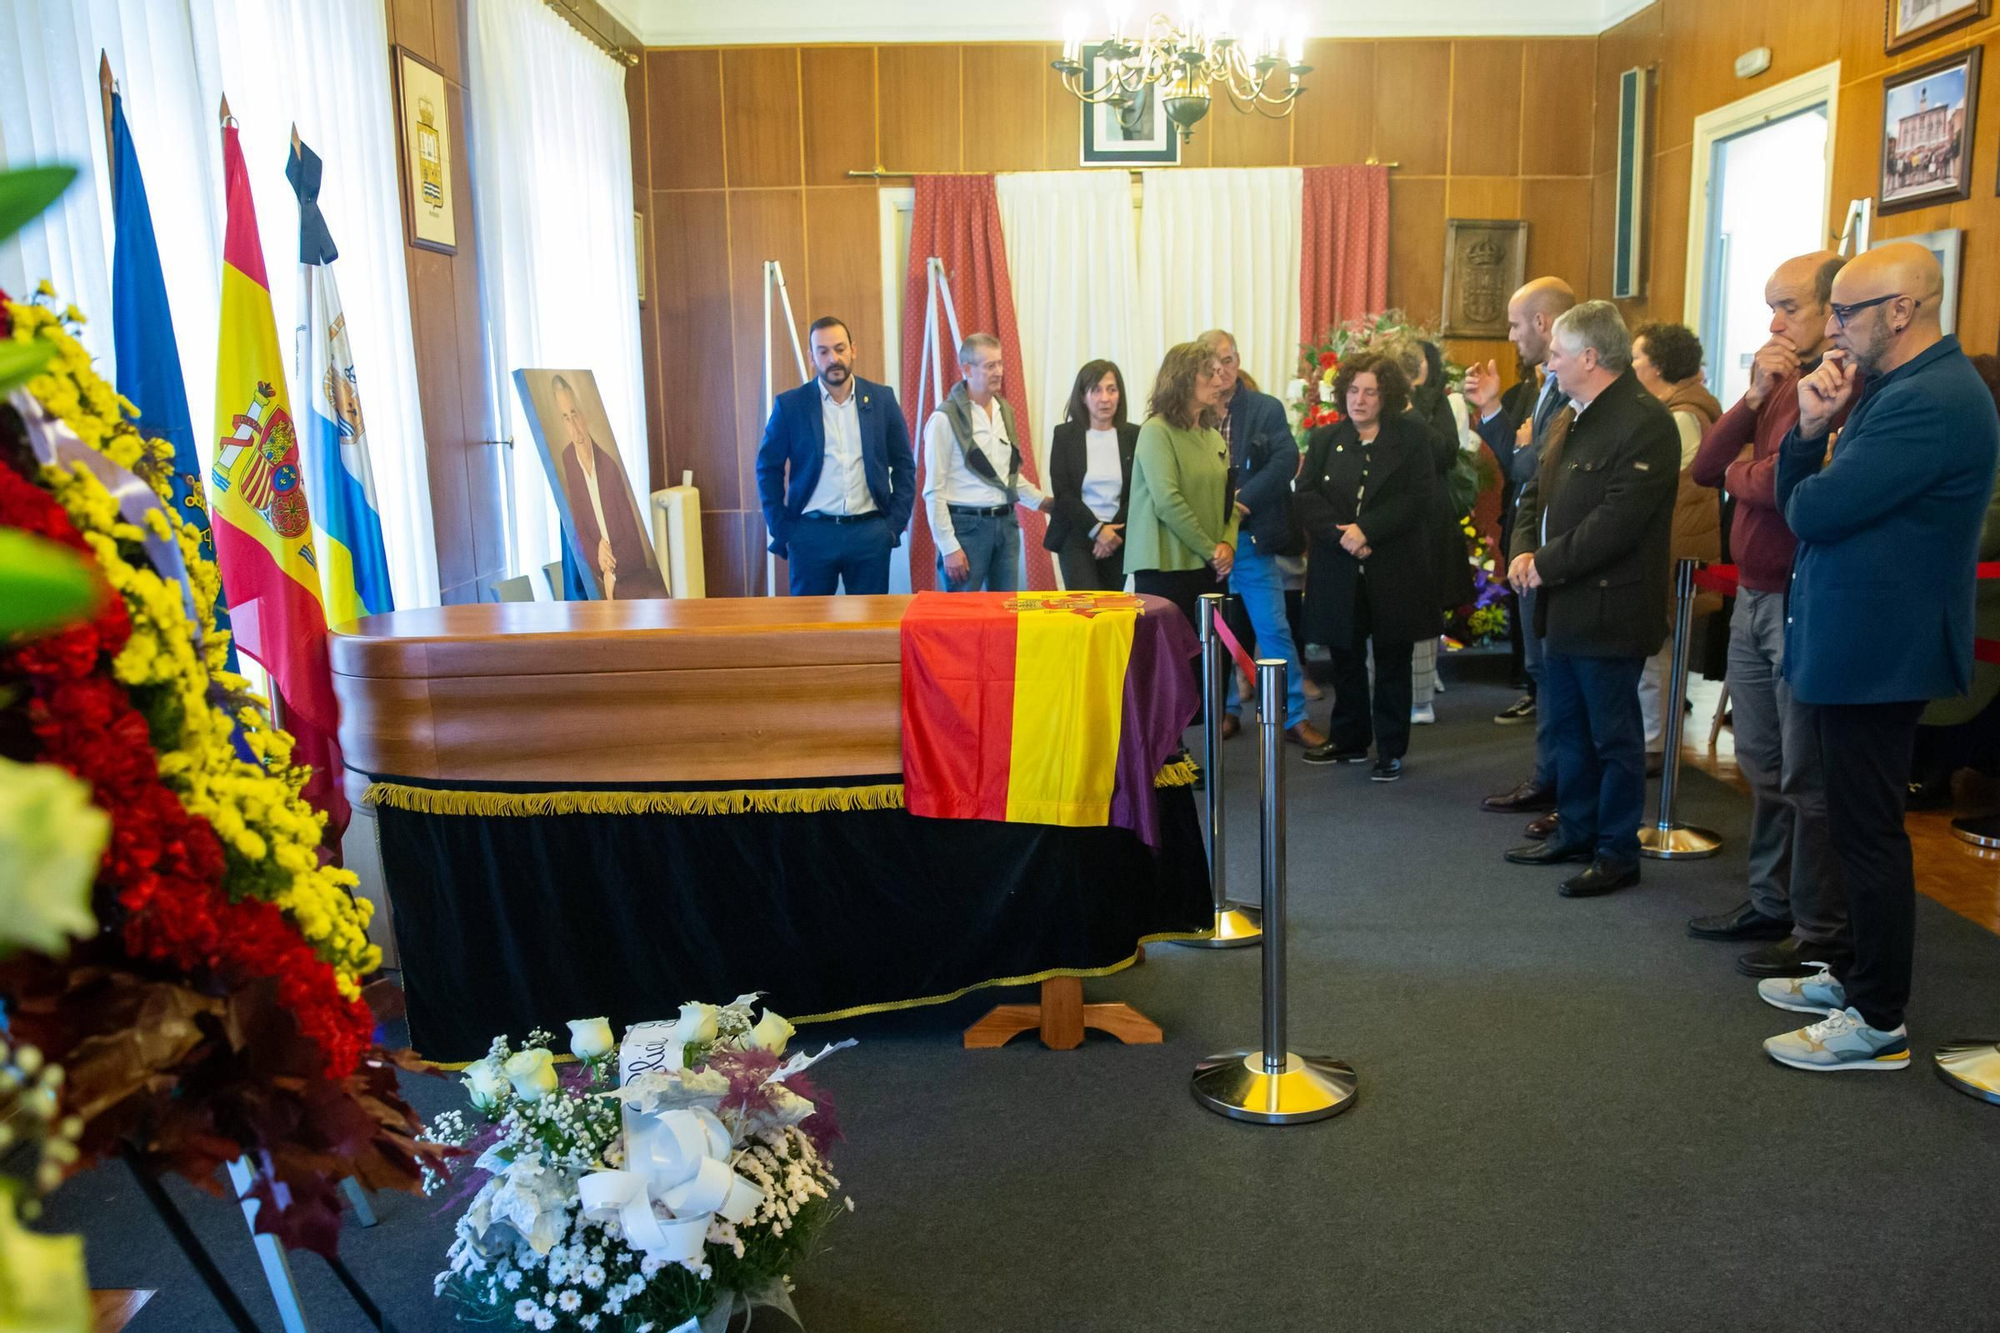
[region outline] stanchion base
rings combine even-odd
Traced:
[[[1700,859],[1717,855],[1723,840],[1713,832],[1693,826],[1677,825],[1664,829],[1656,824],[1639,830],[1640,852],[1643,857],[1663,860]]]
[[[1969,1095],[2000,1106],[2000,1042],[1961,1040],[1941,1044],[1935,1055],[1935,1066],[1940,1077],[1948,1084]]]
[[[1963,841],[1978,847],[1990,849],[2000,849],[2000,815],[1991,814],[1983,816],[1969,817],[1953,820],[1951,825],[1954,835]]]
[[[1222,1116],[1264,1124],[1298,1124],[1324,1119],[1351,1108],[1357,1095],[1358,1076],[1349,1065],[1332,1059],[1286,1053],[1287,1068],[1280,1074],[1266,1072],[1262,1051],[1238,1052],[1219,1054],[1201,1062],[1193,1075],[1192,1090],[1199,1103]]]
[[[1258,945],[1262,937],[1260,909],[1231,903],[1215,913],[1211,937],[1173,941],[1191,948],[1234,948]]]

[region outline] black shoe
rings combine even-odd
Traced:
[[[1845,952],[1829,945],[1808,943],[1789,935],[1782,940],[1741,956],[1735,965],[1738,974],[1758,978],[1803,977],[1813,975],[1825,964],[1830,962],[1836,965],[1836,970],[1848,960]]]
[[[1484,798],[1481,803],[1481,810],[1502,813],[1536,813],[1555,809],[1556,793],[1553,786],[1540,786],[1530,778],[1509,791]]]
[[[1402,774],[1402,759],[1383,757],[1376,762],[1370,775],[1371,781],[1384,783],[1398,781]]]
[[[1502,725],[1512,725],[1533,721],[1536,715],[1537,705],[1533,695],[1524,695],[1513,704],[1494,716],[1494,723]]]
[[[1544,841],[1555,834],[1559,826],[1559,816],[1557,812],[1551,811],[1543,815],[1539,816],[1524,827],[1523,836],[1535,841]]]
[[[1322,745],[1307,748],[1301,756],[1304,762],[1315,764],[1355,763],[1364,762],[1368,756],[1367,747],[1355,748],[1331,740]]]
[[[1640,882],[1640,864],[1636,861],[1624,865],[1601,857],[1593,860],[1587,870],[1560,885],[1558,891],[1561,896],[1575,898],[1600,896]]]
[[[1687,932],[1691,938],[1720,941],[1781,940],[1790,937],[1793,927],[1792,921],[1769,917],[1756,909],[1747,901],[1728,912],[1691,919],[1687,925]]]
[[[1504,859],[1511,864],[1534,866],[1568,863],[1591,863],[1594,857],[1593,847],[1586,845],[1575,845],[1544,841],[1511,849],[1504,853]]]

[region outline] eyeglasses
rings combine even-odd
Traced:
[[[1844,328],[1854,314],[1896,299],[1905,294],[1899,293],[1891,293],[1867,300],[1846,305],[1830,303],[1828,308],[1837,326]],[[1922,304],[1920,300],[1913,299],[1913,306]]]

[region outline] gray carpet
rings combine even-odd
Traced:
[[[1532,730],[1489,722],[1509,699],[1491,658],[1449,660],[1437,726],[1418,729],[1403,782],[1377,787],[1360,767],[1289,767],[1293,1049],[1348,1059],[1362,1076],[1359,1105],[1335,1120],[1292,1129],[1243,1126],[1200,1109],[1187,1089],[1197,1059],[1258,1040],[1258,952],[1153,948],[1145,965],[1087,985],[1087,999],[1130,1001],[1166,1028],[1164,1046],[1127,1048],[1095,1035],[1078,1052],[1050,1053],[1026,1036],[1001,1052],[965,1053],[958,1033],[1006,993],[806,1032],[862,1040],[820,1070],[848,1131],[835,1163],[859,1207],[801,1276],[797,1303],[813,1333],[929,1333],[933,1330],[1860,1330],[2000,1327],[1993,1302],[2000,1252],[2000,1111],[1947,1089],[1928,1068],[1938,1040],[2000,1029],[2000,939],[1926,900],[1921,905],[1911,1070],[1860,1077],[1799,1074],[1768,1062],[1758,1041],[1794,1025],[1731,970],[1736,948],[1687,940],[1684,919],[1740,901],[1748,800],[1700,774],[1687,777],[1682,816],[1722,832],[1727,849],[1710,862],[1646,865],[1643,885],[1597,901],[1559,900],[1553,873],[1501,864],[1523,821],[1478,813],[1476,799],[1524,776]],[[95,1285],[161,1287],[133,1333],[220,1329],[224,1323],[119,1168],[75,1180],[51,1202],[49,1224],[85,1232]],[[419,1198],[381,1197],[377,1229],[351,1230],[343,1253],[405,1331],[451,1326],[429,1288],[451,1224]],[[1256,892],[1255,745],[1248,735],[1229,744],[1233,881],[1242,897]],[[277,1327],[232,1207],[177,1189],[266,1327]],[[318,1330],[365,1328],[316,1257],[295,1261]],[[416,1079],[408,1091],[427,1112],[455,1103],[456,1085]]]

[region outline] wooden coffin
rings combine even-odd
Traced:
[[[341,707],[340,740],[353,789],[358,776],[550,783],[759,781],[900,773],[900,621],[908,596],[477,604],[393,612],[342,625],[331,636],[332,671]]]

